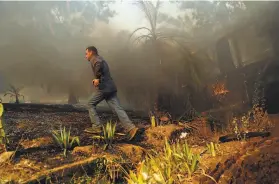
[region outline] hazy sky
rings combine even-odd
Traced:
[[[146,21],[144,13],[131,1],[126,1],[122,2],[118,1],[120,2],[115,3],[110,7],[117,12],[116,16],[110,20],[110,25],[112,25],[118,29],[128,29],[132,31],[137,28],[143,26],[149,26],[147,21]],[[162,12],[170,14],[170,15],[174,16],[178,15],[178,10],[175,5],[166,1],[165,2],[164,1],[160,10]]]

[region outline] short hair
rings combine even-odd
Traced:
[[[86,50],[94,52],[97,56],[98,55],[98,51],[96,47],[94,46],[90,46],[86,48]]]

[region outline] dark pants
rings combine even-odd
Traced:
[[[98,115],[96,111],[96,107],[101,101],[106,100],[107,103],[114,113],[116,113],[120,121],[123,128],[127,131],[129,131],[135,127],[135,126],[129,118],[125,111],[124,110],[121,106],[116,92],[109,95],[105,95],[101,92],[99,91],[95,91],[97,92],[93,93],[88,102],[89,108],[89,110],[88,108],[90,118],[93,125],[94,126],[98,126],[102,125],[102,124]]]

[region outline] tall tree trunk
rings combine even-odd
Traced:
[[[78,97],[71,92],[70,93],[68,99],[68,104],[77,104],[79,102]]]
[[[235,69],[235,64],[234,66],[233,60],[230,49],[229,43],[227,38],[225,37],[218,41],[217,46],[217,50],[216,48],[217,53],[217,57],[220,70],[222,74],[226,74],[234,69]]]
[[[238,43],[236,39],[237,38],[231,37],[233,38],[229,39],[229,41],[232,52],[233,57],[235,61],[235,63],[237,67],[241,67],[242,65],[242,60],[239,48]]]
[[[19,98],[17,94],[15,97],[16,98],[16,102],[14,103],[19,104]]]

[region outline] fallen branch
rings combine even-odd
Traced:
[[[77,161],[73,163],[64,165],[59,167],[58,167],[48,170],[43,171],[36,174],[27,180],[23,181],[20,181],[20,183],[24,184],[28,184],[39,183],[44,180],[45,180],[51,176],[55,175],[55,176],[59,175],[60,176],[64,176],[69,174],[76,170],[92,164],[96,159],[100,158],[100,156],[96,156],[98,155],[94,156],[93,156],[84,160]],[[113,159],[113,156],[111,155],[104,155],[106,156],[102,156],[102,158],[104,157],[109,159]]]

